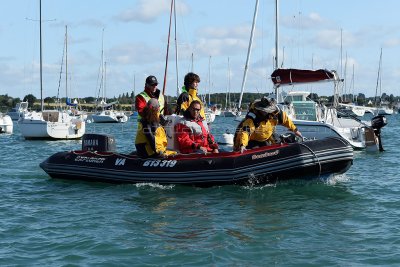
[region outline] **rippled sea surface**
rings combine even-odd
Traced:
[[[227,186],[206,188],[178,186],[161,186],[152,184],[122,185],[51,179],[39,167],[39,163],[55,152],[80,148],[80,141],[27,141],[22,138],[16,124],[13,135],[0,135],[0,215],[0,266],[7,266],[242,266],[337,266],[400,265],[400,170],[399,149],[400,115],[387,116],[389,124],[382,130],[383,144],[386,151],[382,153],[355,152],[354,164],[346,174],[329,178],[328,182],[314,181],[301,181],[281,183],[260,187]],[[119,152],[130,152],[134,149],[135,122],[124,124],[87,124],[87,133],[105,133],[115,135]],[[217,118],[211,129],[218,139],[226,129],[234,130],[236,122],[229,118]]]

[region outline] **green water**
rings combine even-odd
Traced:
[[[0,165],[1,169],[0,192],[1,197],[0,206],[1,221],[0,228],[0,266],[254,266],[337,266],[400,265],[400,192],[398,149],[399,115],[388,116],[389,125],[383,129],[384,153],[355,152],[354,164],[346,174],[329,178],[328,182],[314,181],[296,181],[253,188],[236,186],[201,188],[179,186],[139,185],[120,185],[51,179],[39,168],[38,164],[50,155],[61,150],[79,149],[80,141],[26,141],[20,136],[17,125],[13,135],[0,135]],[[116,135],[118,151],[129,152],[133,149],[135,125],[130,122],[126,124],[110,125],[88,124],[88,132],[105,133]],[[217,138],[228,128],[233,129],[233,120],[229,118],[217,118],[212,129]]]

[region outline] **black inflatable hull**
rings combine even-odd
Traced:
[[[340,138],[328,138],[321,140],[309,141],[301,143],[275,145],[246,151],[242,154],[235,152],[225,152],[217,154],[207,155],[194,154],[188,155],[180,155],[163,159],[141,159],[136,156],[109,152],[74,151],[66,152],[60,152],[53,155],[40,164],[41,168],[53,178],[74,179],[123,183],[143,183],[180,184],[206,186],[229,184],[250,184],[254,185],[270,183],[280,180],[295,179],[306,179],[323,177],[327,175],[343,173],[349,169],[353,160],[353,149],[347,142]]]

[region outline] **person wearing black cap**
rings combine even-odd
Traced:
[[[144,91],[137,95],[135,99],[135,109],[137,110],[138,114],[138,121],[143,116],[142,112],[148,101],[153,98],[158,100],[158,101],[160,105],[160,114],[164,114],[165,106],[164,108],[165,102],[164,97],[163,95],[157,87],[158,83],[157,79],[155,76],[151,75],[146,78],[145,83]]]
[[[249,111],[246,116],[237,127],[234,139],[234,151],[239,151],[242,153],[247,149],[264,146],[275,143],[273,135],[277,124],[284,126],[293,132],[298,136],[302,138],[302,134],[296,127],[285,112],[280,109],[276,104],[274,99],[264,97],[261,99],[256,100],[249,106]]]

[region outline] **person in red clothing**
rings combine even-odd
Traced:
[[[209,131],[208,125],[200,115],[201,104],[198,100],[193,100],[190,104],[188,109],[184,112],[183,117],[175,126],[174,130],[176,135],[180,153],[194,153],[199,152],[206,153],[210,152],[215,153],[219,153],[218,148],[218,144],[216,143],[214,138]]]
[[[137,95],[135,99],[135,109],[137,110],[138,114],[138,121],[140,120],[143,115],[143,110],[150,99],[154,98],[158,100],[160,107],[160,114],[165,114],[165,102],[163,94],[161,93],[159,89],[157,89],[158,82],[156,78],[156,77],[151,75],[146,78],[145,84],[144,91]]]

